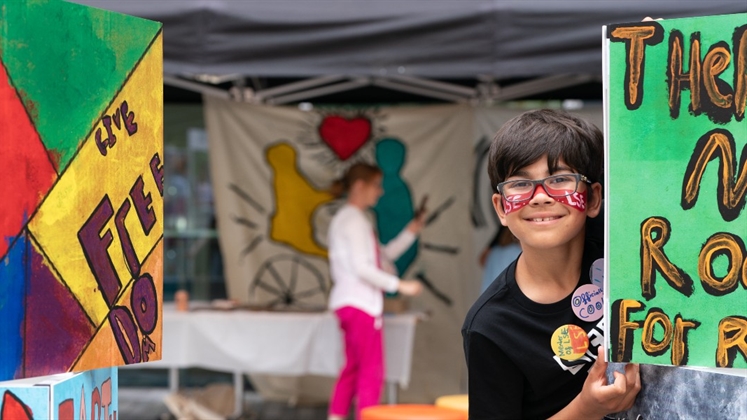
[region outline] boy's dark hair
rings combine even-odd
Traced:
[[[547,162],[551,174],[557,170],[559,158],[562,158],[568,166],[587,177],[592,182],[601,182],[603,174],[603,135],[597,127],[575,116],[560,110],[542,109],[525,112],[513,118],[504,124],[495,135],[489,151],[488,172],[494,194],[496,186],[521,169],[533,163],[546,154]]]

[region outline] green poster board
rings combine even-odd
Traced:
[[[747,210],[744,205],[747,188],[747,124],[744,117],[747,94],[747,14],[729,15],[612,25],[605,28],[604,51],[605,72],[606,189],[606,284],[608,356],[611,361],[674,365],[747,368]]]

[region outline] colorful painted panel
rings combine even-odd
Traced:
[[[65,2],[53,0],[24,2],[2,1],[0,43],[0,196],[4,197],[0,212],[0,380],[24,378],[161,359],[161,326],[163,230],[162,37],[161,24]]]
[[[745,121],[745,103],[747,99],[747,14],[730,15],[613,25],[607,28],[607,65],[606,106],[608,120],[607,169],[607,301],[609,305],[609,353],[612,361],[734,368],[747,368],[747,213],[744,206],[747,189],[747,125]]]
[[[79,419],[116,419],[118,411],[118,370],[114,368],[104,368],[76,374],[60,374],[30,379],[0,382],[0,420],[22,420],[43,419],[56,420]]]

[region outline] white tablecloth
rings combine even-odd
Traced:
[[[137,366],[151,368],[176,368],[199,367],[218,371],[296,376],[308,374],[333,377],[338,375],[344,360],[342,341],[336,317],[331,313],[285,313],[236,310],[230,311],[204,309],[187,312],[176,312],[173,305],[165,304],[163,312],[163,360]],[[418,316],[414,314],[384,315],[386,371],[384,380],[405,387],[409,384],[415,328]]]

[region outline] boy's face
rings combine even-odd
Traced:
[[[530,198],[526,201],[515,203],[506,203],[498,192],[492,196],[492,200],[501,224],[508,227],[521,243],[522,248],[549,249],[564,246],[583,235],[587,216],[595,217],[599,214],[601,201],[601,187],[599,183],[590,184],[579,180],[576,195],[555,198],[549,195],[542,184],[536,186]],[[558,163],[558,169],[552,174],[547,165],[547,157],[543,156],[533,163],[521,169],[505,181],[524,180],[539,180],[552,175],[576,173],[561,158]],[[587,203],[579,202],[579,198]]]

